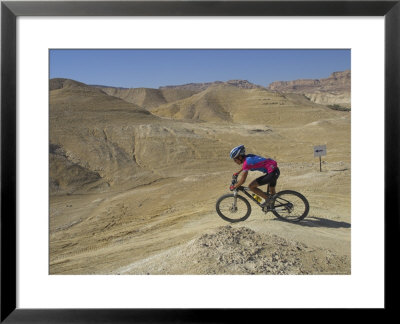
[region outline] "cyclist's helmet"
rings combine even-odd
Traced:
[[[244,145],[240,145],[236,147],[231,150],[230,154],[230,158],[232,159],[236,158],[241,155],[245,155],[245,149]]]

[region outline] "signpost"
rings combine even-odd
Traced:
[[[321,156],[326,156],[327,154],[326,145],[321,145],[317,146],[314,146],[314,157],[319,156],[320,164],[320,172],[322,172],[321,160]]]

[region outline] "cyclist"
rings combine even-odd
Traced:
[[[268,204],[269,198],[276,194],[275,188],[280,171],[275,160],[268,158],[266,158],[252,154],[245,154],[245,149],[244,145],[239,145],[231,150],[230,154],[230,158],[239,165],[243,164],[241,169],[233,175],[237,176],[242,173],[240,180],[235,185],[231,185],[229,189],[233,190],[241,186],[246,180],[249,171],[260,171],[265,174],[252,181],[249,185],[250,190],[265,200],[261,206],[264,207]],[[261,190],[258,187],[269,183],[270,195],[269,197]]]

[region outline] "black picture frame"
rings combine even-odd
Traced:
[[[383,16],[385,20],[385,109],[384,113],[385,127],[384,185],[385,201],[385,310],[395,309],[396,305],[394,296],[399,280],[392,261],[399,253],[390,254],[389,248],[399,244],[394,241],[399,235],[399,160],[400,150],[399,146],[400,52],[400,1],[262,1],[92,1],[88,2],[72,1],[2,1],[1,6],[1,314],[0,322],[11,323],[136,323],[158,322],[163,323],[236,322],[244,315],[255,319],[268,310],[212,309],[82,309],[17,309],[16,304],[17,297],[16,276],[16,213],[17,209],[16,156],[16,46],[17,42],[16,20],[18,16]]]

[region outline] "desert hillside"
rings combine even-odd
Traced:
[[[204,83],[191,83],[182,85],[164,86],[157,89],[149,88],[121,88],[108,86],[94,85],[94,87],[99,89],[110,95],[138,105],[147,108],[153,108],[163,104],[176,101],[190,97],[211,87],[217,85],[229,85],[243,89],[249,89],[262,88],[262,87],[251,83],[245,80],[230,80],[225,82],[219,81]]]
[[[319,105],[312,102],[303,96],[289,95],[281,93],[269,91],[263,88],[249,89],[245,89],[225,84],[218,84],[209,87],[205,90],[190,97],[167,104],[161,105],[150,110],[155,115],[181,120],[191,120],[223,123],[248,124],[260,124],[272,126],[284,126],[300,124],[305,124],[316,121],[316,114],[325,119],[336,115],[333,111],[324,106]],[[282,116],[282,111],[286,112]]]
[[[155,108],[162,105],[174,104],[175,102],[189,98],[210,88],[226,87],[241,89],[269,90],[270,92],[284,94],[300,94],[310,102],[327,106],[334,109],[349,110],[351,107],[351,70],[334,72],[326,78],[316,79],[304,79],[285,81],[276,81],[265,87],[263,86],[254,84],[246,80],[230,80],[225,82],[220,81],[201,83],[192,83],[180,85],[163,86],[157,89],[147,88],[122,88],[107,86],[96,85],[95,87],[110,95],[149,109]],[[173,111],[179,109],[175,105]],[[168,110],[163,106],[160,110]],[[186,115],[183,111],[181,115]]]
[[[139,88],[127,89],[115,88],[109,87],[107,88],[97,87],[109,95],[113,96],[138,105],[142,107],[149,108],[155,107],[159,105],[167,102],[164,97],[162,93],[157,89],[145,88]]]
[[[278,92],[237,80],[228,82],[165,87],[158,89],[122,89],[91,86],[68,79],[51,79],[50,84],[50,141],[49,145],[50,227],[50,274],[350,274],[350,185],[351,181],[350,138],[351,112],[337,110],[312,102],[299,93]],[[238,144],[244,144],[248,152],[277,159],[281,172],[277,190],[290,189],[301,191],[310,201],[310,215],[298,225],[279,221],[271,213],[265,214],[254,205],[251,216],[245,222],[229,225],[218,216],[214,205],[219,196],[228,193],[231,175],[240,168],[229,159],[229,151]],[[319,169],[319,161],[313,155],[313,146],[327,144],[328,155],[323,158],[322,173]],[[252,172],[247,183],[262,174]]]
[[[316,103],[341,108],[351,108],[351,73],[350,69],[345,71],[337,72],[332,73],[328,78],[316,79],[303,79],[288,81],[277,81],[272,83],[268,86],[268,90],[272,90],[287,93],[296,93],[305,95],[310,100]]]

